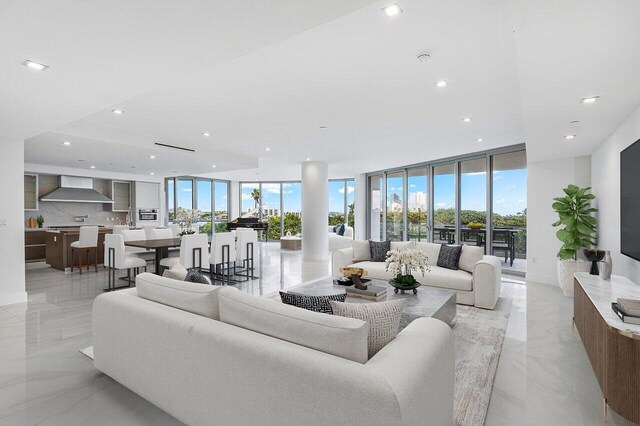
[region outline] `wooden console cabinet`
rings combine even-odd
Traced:
[[[621,416],[636,423],[640,423],[640,326],[623,323],[611,309],[611,302],[615,302],[618,298],[640,298],[640,288],[625,278],[614,276],[611,281],[600,280],[598,276],[591,276],[586,273],[578,273],[574,282],[574,321],[587,353],[603,394],[605,404]]]

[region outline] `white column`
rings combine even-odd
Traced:
[[[303,255],[303,259],[308,260],[326,260],[328,256],[328,164],[324,162],[309,161],[302,163],[302,231],[303,239],[302,243]]]
[[[27,298],[25,287],[24,214],[24,141],[0,137],[0,145],[3,149],[3,160],[0,169],[0,192],[4,201],[0,205],[0,269],[3,275],[0,281],[0,306],[17,303],[25,302]]]

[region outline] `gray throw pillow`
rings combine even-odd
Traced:
[[[202,274],[196,269],[189,269],[185,278],[184,281],[188,282],[204,284],[210,284],[210,281]]]
[[[462,246],[458,245],[452,245],[442,244],[440,250],[437,262],[437,266],[440,267],[453,270],[458,270],[458,265],[460,257],[462,250]]]
[[[407,299],[396,299],[396,300],[376,302],[374,303],[343,303],[332,301],[330,302],[334,315],[352,318],[360,319],[369,323],[368,348],[369,358],[373,357],[376,353],[397,336],[403,309]]]
[[[338,226],[337,231],[337,235],[344,236],[345,229],[345,225],[343,224],[342,224]]]
[[[386,254],[390,249],[391,241],[386,241],[380,242],[369,240],[370,249],[371,257],[371,261],[376,262],[382,262],[386,261]]]
[[[279,291],[282,303],[298,307],[316,312],[332,314],[333,313],[331,308],[330,301],[344,302],[346,298],[346,293],[333,295],[319,296],[315,296],[290,293]]]

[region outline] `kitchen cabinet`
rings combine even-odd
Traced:
[[[114,202],[112,206],[112,212],[131,212],[131,192],[132,187],[131,182],[125,181],[112,181],[111,192],[111,197]]]
[[[38,187],[38,175],[34,174],[24,174],[24,211],[36,211],[39,209],[38,198],[39,194]]]
[[[135,205],[136,209],[160,209],[160,183],[142,182],[135,182]]]
[[[25,232],[25,260],[28,262],[43,260],[46,258],[46,230],[29,230]]]

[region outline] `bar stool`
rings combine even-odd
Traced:
[[[236,253],[235,238],[233,234],[229,232],[224,233],[214,233],[212,239],[210,261],[210,276],[213,282],[214,278],[214,273],[224,283],[226,277],[227,284],[231,284],[231,274],[232,268],[231,264],[233,263],[235,268]]]
[[[87,263],[86,261],[87,271],[89,271],[90,259],[90,252],[93,251],[94,255],[94,268],[96,273],[98,272],[97,265],[98,233],[100,229],[96,226],[84,226],[80,228],[79,240],[71,243],[71,272],[73,272],[75,264],[74,265],[75,252],[79,250],[79,263],[78,263],[80,274],[82,274],[82,267],[83,269],[82,260],[83,256],[86,252]]]
[[[252,279],[256,278],[254,274],[254,257],[255,249],[258,243],[258,234],[254,229],[249,231],[240,232],[236,234],[236,242],[237,260],[242,262],[241,268],[247,272],[243,274],[236,274]]]

